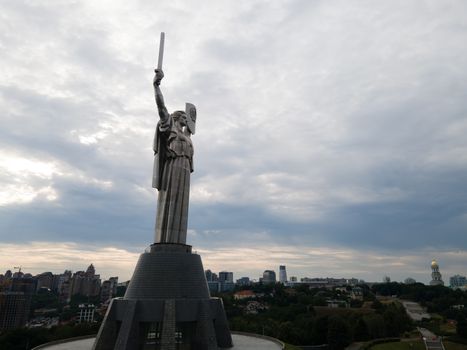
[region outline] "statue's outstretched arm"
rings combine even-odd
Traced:
[[[162,93],[160,89],[160,83],[164,75],[162,70],[155,69],[156,74],[153,81],[153,84],[155,92],[155,98],[158,109],[158,111],[160,118],[163,123],[167,121],[169,117],[169,114],[165,105],[164,99]]]

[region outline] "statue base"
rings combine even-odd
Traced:
[[[141,254],[130,283],[124,297],[113,299],[107,311],[92,350],[130,350],[149,349],[172,350],[214,350],[233,347],[232,340],[221,298],[210,298],[210,296],[200,256],[192,253],[190,245],[158,243],[151,245],[150,251]]]

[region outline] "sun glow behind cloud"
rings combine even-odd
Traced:
[[[29,159],[17,156],[0,151],[0,177],[3,181],[3,185],[0,189],[0,206],[15,204],[21,204],[28,203],[37,198],[44,198],[49,201],[53,201],[57,199],[58,195],[55,189],[46,184],[55,175],[63,175],[58,169],[56,165],[52,162],[45,162],[33,159]],[[32,185],[35,181],[36,178],[36,186]]]
[[[55,174],[60,174],[55,164],[51,162],[46,162],[24,158],[3,153],[0,154],[0,169],[3,171],[13,175],[17,177],[22,177],[26,178],[31,176],[35,176],[40,178],[49,179]]]
[[[0,178],[3,184],[0,190],[0,206],[19,204],[26,204],[38,199],[44,198],[48,201],[56,201],[59,197],[59,192],[54,187],[54,179],[61,178],[66,178],[107,189],[112,188],[112,182],[107,180],[102,180],[89,177],[84,173],[67,165],[52,161],[47,162],[10,153],[0,150]]]
[[[38,188],[22,184],[16,185],[9,184],[4,187],[0,192],[0,206],[6,205],[17,204],[23,204],[31,202],[38,197],[42,197],[49,201],[53,201],[57,199],[58,196],[56,191],[52,188],[50,186]]]

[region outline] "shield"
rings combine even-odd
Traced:
[[[191,134],[195,134],[196,120],[197,115],[196,108],[193,104],[189,103],[186,103],[186,109],[187,123],[187,127]]]

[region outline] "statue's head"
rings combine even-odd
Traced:
[[[187,119],[185,111],[178,110],[178,111],[173,112],[172,115],[173,120],[176,122],[179,121],[182,126],[186,126],[187,122]]]

